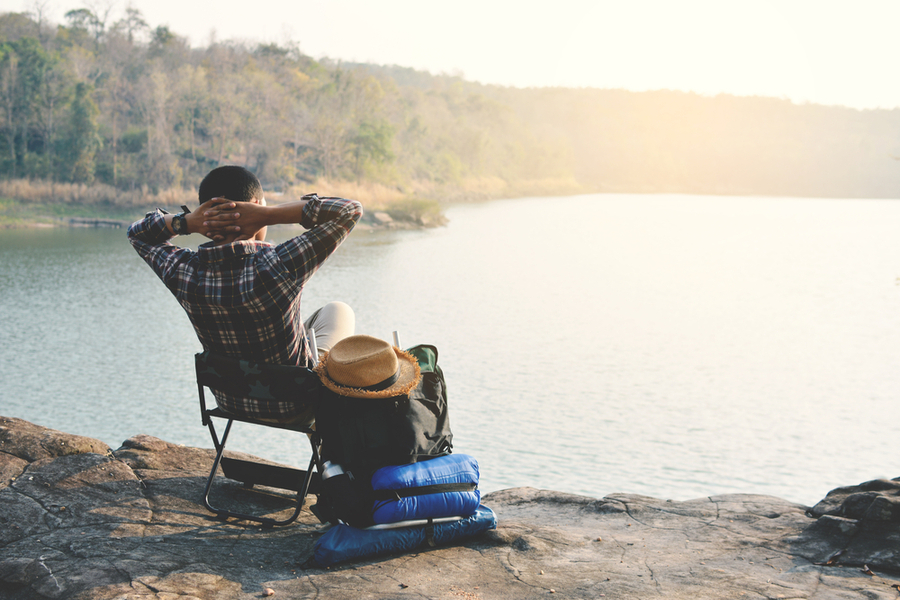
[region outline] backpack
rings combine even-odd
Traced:
[[[409,394],[386,398],[350,398],[324,388],[316,413],[316,430],[321,441],[321,458],[324,464],[322,485],[315,511],[320,520],[335,523],[339,520],[357,527],[365,527],[374,524],[375,504],[383,494],[372,490],[372,476],[383,467],[409,465],[448,455],[452,452],[452,434],[449,423],[446,383],[441,368],[437,363],[438,353],[434,346],[420,345],[407,350],[418,360],[422,379]],[[454,483],[438,489],[429,484],[407,488],[403,493],[404,497],[438,493],[471,492],[477,484],[477,466],[476,482]],[[419,480],[427,480],[427,476],[420,475]]]
[[[407,350],[418,360],[422,375],[420,382],[409,394],[385,398],[350,398],[323,388],[316,412],[316,428],[322,443],[322,460],[341,465],[345,471],[370,474],[382,466],[408,464],[450,453],[452,449],[452,435],[449,422],[446,385],[443,373],[437,363],[438,353],[434,346],[420,345]]]

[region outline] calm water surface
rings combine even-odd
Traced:
[[[732,492],[766,493],[810,505],[834,487],[900,474],[896,441],[900,419],[900,285],[900,203],[888,201],[617,195],[503,201],[450,207],[450,226],[429,232],[355,232],[312,281],[303,296],[307,312],[330,299],[344,299],[357,310],[358,331],[386,338],[398,328],[404,345],[435,343],[448,380],[455,447],[480,459],[483,490],[531,486],[596,496],[625,491],[678,500]],[[0,232],[0,414],[100,439],[114,447],[139,432],[187,445],[212,446],[199,417],[191,356],[201,348],[181,308],[129,246],[123,230],[56,229]],[[283,433],[237,427],[229,447],[296,464],[306,442]],[[280,229],[275,239],[294,234]]]

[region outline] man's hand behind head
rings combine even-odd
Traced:
[[[193,212],[187,216],[190,231],[199,233],[214,241],[219,242],[232,235],[237,231],[233,211],[236,203],[224,198],[213,198],[203,203]]]
[[[200,206],[197,212],[203,216],[203,234],[221,244],[225,244],[240,240],[256,239],[262,241],[265,237],[267,222],[265,217],[267,213],[265,198],[242,202],[232,202],[222,198],[213,198]]]

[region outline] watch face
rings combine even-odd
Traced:
[[[183,214],[179,214],[174,216],[172,222],[172,228],[176,234],[182,234],[186,233],[186,222]]]

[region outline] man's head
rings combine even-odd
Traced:
[[[221,166],[210,171],[202,181],[199,188],[199,200],[201,204],[209,199],[221,197],[235,202],[244,201],[260,200],[264,197],[262,187],[257,177],[251,172],[241,166]]]
[[[224,198],[236,202],[250,202],[265,205],[264,195],[261,184],[256,176],[245,168],[238,166],[222,166],[214,169],[207,174],[200,184],[198,193],[201,204],[213,198]],[[264,241],[266,236],[267,228],[263,227],[252,235],[251,239]],[[217,243],[224,244],[233,242],[240,234],[234,234]]]

